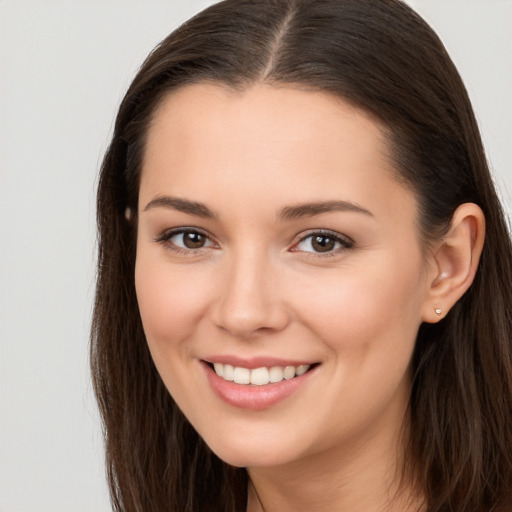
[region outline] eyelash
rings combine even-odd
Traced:
[[[324,252],[325,253],[314,251],[306,251],[292,250],[292,252],[303,252],[308,254],[308,257],[323,257],[321,258],[337,256],[342,251],[350,249],[354,246],[354,241],[348,237],[332,231],[319,229],[319,230],[311,231],[305,235],[301,236],[299,240],[292,246],[295,247],[309,239],[313,239],[316,237],[330,239],[335,243],[341,245],[338,248]]]
[[[311,231],[305,235],[301,236],[299,240],[295,242],[290,250],[292,252],[302,252],[310,254],[308,257],[330,257],[338,255],[340,251],[351,249],[354,245],[353,240],[346,236],[332,231],[319,229],[321,230]],[[206,232],[197,228],[187,228],[185,227],[166,231],[156,238],[155,241],[164,245],[172,251],[180,255],[191,256],[196,254],[205,248],[210,247],[216,244]],[[309,239],[313,239],[314,237],[330,239],[336,244],[342,246],[333,250],[329,250],[324,253],[316,251],[301,251],[294,248]],[[175,236],[186,233],[200,235],[213,244],[209,246],[204,246],[197,248],[182,248],[169,241]]]
[[[160,243],[170,250],[180,255],[191,256],[196,254],[206,247],[192,248],[183,248],[178,246],[170,241],[171,238],[178,235],[187,233],[188,234],[194,234],[203,236],[208,241],[214,243],[211,237],[205,232],[197,228],[189,228],[185,227],[185,228],[172,229],[163,233],[154,240],[159,243]]]

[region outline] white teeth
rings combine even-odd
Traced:
[[[269,383],[269,371],[267,368],[264,367],[251,370],[250,383],[254,385],[265,385]]]
[[[223,366],[222,375],[221,375],[225,380],[229,381],[233,381],[234,379],[234,369],[232,365],[227,364],[225,365],[221,365],[219,366]]]
[[[284,379],[288,380],[292,379],[295,375],[295,367],[293,366],[286,366],[284,370],[283,375]]]
[[[309,365],[301,365],[296,368],[296,376],[300,376],[304,374],[309,368]]]
[[[222,377],[223,375],[223,373],[224,365],[223,365],[219,363],[214,363],[214,367],[216,374]]]
[[[272,384],[273,383],[279,382],[283,380],[283,369],[280,367],[273,367],[270,369],[269,376],[269,380]]]
[[[234,369],[233,378],[234,382],[238,384],[249,384],[250,382],[251,372],[249,369],[240,367],[235,367]]]
[[[295,367],[291,366],[282,367],[276,366],[268,368],[262,367],[251,370],[243,367],[234,367],[228,364],[214,363],[214,369],[217,375],[228,381],[233,381],[238,384],[249,384],[259,386],[280,382],[283,380],[289,380],[297,376],[301,376],[309,370],[310,365],[306,364]]]

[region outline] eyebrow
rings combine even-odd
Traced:
[[[287,221],[305,217],[309,217],[325,213],[336,212],[354,212],[364,214],[373,217],[373,214],[368,210],[353,202],[337,200],[307,203],[300,204],[283,208],[279,214],[277,219]]]
[[[309,217],[326,213],[335,212],[354,212],[363,214],[374,217],[371,212],[355,203],[347,201],[335,200],[321,202],[305,203],[284,207],[277,216],[278,220],[285,221],[293,220],[304,217]],[[146,211],[159,207],[167,208],[204,218],[213,219],[217,219],[217,215],[209,208],[205,205],[201,203],[180,198],[168,196],[158,196],[150,201],[143,210]]]
[[[204,218],[213,219],[217,218],[216,214],[205,205],[201,203],[180,198],[168,196],[158,196],[149,202],[144,209],[144,211],[159,207],[167,208]]]

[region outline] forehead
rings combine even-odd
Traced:
[[[361,142],[366,143],[371,139],[375,149],[386,155],[387,147],[383,131],[375,120],[369,114],[334,95],[320,91],[304,90],[297,87],[257,84],[245,89],[238,90],[220,84],[200,83],[182,87],[166,96],[154,113],[149,129],[149,138],[158,143],[158,138],[172,135],[183,142],[191,139],[195,142],[218,139],[224,146],[247,143],[249,136],[258,137],[258,141],[280,146],[283,151],[286,142],[305,140],[316,143],[323,142],[325,147],[334,142],[339,145],[344,139],[350,143],[344,129],[365,135]],[[147,149],[151,151],[155,147],[150,142]],[[227,131],[236,126],[238,131]]]
[[[141,177],[141,200],[150,200],[155,196],[163,193],[187,197],[194,193],[194,200],[208,203],[221,197],[241,202],[256,197],[265,197],[268,203],[345,199],[355,202],[365,201],[373,206],[382,203],[383,194],[398,194],[402,197],[396,207],[413,202],[412,194],[396,181],[383,130],[367,113],[328,93],[265,85],[255,85],[243,92],[212,84],[197,84],[184,87],[166,97],[155,113],[149,129]]]

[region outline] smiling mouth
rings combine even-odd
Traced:
[[[290,380],[303,375],[318,364],[305,364],[298,366],[281,366],[263,367],[251,369],[228,364],[216,363],[206,363],[213,369],[217,375],[226,381],[238,384],[245,385],[262,386],[281,382],[285,380]]]

